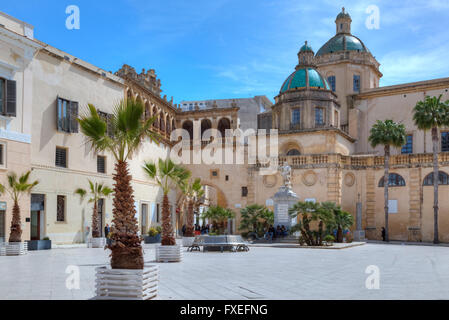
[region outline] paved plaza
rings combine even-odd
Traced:
[[[250,251],[238,253],[200,252],[185,252],[183,263],[158,264],[160,269],[160,283],[158,299],[412,299],[449,299],[449,247],[371,244],[361,246],[339,250],[321,250],[317,249],[252,247]],[[33,251],[24,256],[0,257],[0,299],[91,299],[94,295],[95,267],[107,264],[109,251],[101,249],[73,248],[66,248],[47,251]],[[66,289],[66,268],[70,265],[78,266],[80,271],[80,290],[70,290]],[[365,271],[369,265],[377,265],[380,271],[380,289],[366,289],[365,282],[368,276]],[[145,262],[153,262],[155,254],[154,245],[145,245]]]

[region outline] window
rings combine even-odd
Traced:
[[[58,167],[67,168],[67,149],[59,147],[56,147],[56,154],[55,165]]]
[[[299,150],[295,149],[292,149],[287,152],[287,156],[296,156],[300,155],[300,154]]]
[[[413,153],[413,134],[412,136],[411,134],[406,136],[406,144],[402,147],[401,152],[403,154],[409,154]]]
[[[336,77],[334,76],[329,76],[327,79],[332,91],[335,92],[336,90]]]
[[[97,156],[97,172],[100,173],[106,173],[106,157],[104,156]]]
[[[292,124],[295,125],[299,125],[300,123],[300,109],[298,108],[292,110]]]
[[[78,120],[77,122],[78,114],[78,102],[71,101],[57,97],[57,130],[62,132],[73,133],[78,133]]]
[[[160,221],[160,205],[158,202],[156,205],[156,222],[159,223]]]
[[[339,127],[339,114],[337,110],[335,110],[334,113],[334,125],[335,127]]]
[[[353,91],[358,93],[359,91],[360,93],[360,75],[354,75],[353,78]]]
[[[58,195],[57,198],[57,222],[64,222],[65,220],[65,196]]]
[[[6,152],[5,148],[6,150],[6,145],[4,143],[0,143],[0,167],[5,167],[6,165],[5,157],[6,153],[5,150]]]
[[[246,187],[242,187],[242,197],[247,197],[248,193],[248,188]]]
[[[227,174],[225,177],[225,181],[229,181],[229,176]]]
[[[448,185],[449,183],[449,176],[445,172],[439,171],[439,185]],[[426,186],[433,186],[434,181],[433,178],[433,172],[426,176],[423,182],[423,185]]]
[[[107,127],[107,135],[112,138],[114,137],[114,130],[112,126],[112,119],[113,115],[108,113],[97,110],[97,112],[100,118],[106,123]]]
[[[445,132],[441,132],[441,150],[442,152],[446,152],[449,151],[449,131]]]
[[[398,174],[394,173],[390,173],[389,176],[389,182],[388,186],[391,187],[401,187],[406,185],[404,180],[403,177]],[[382,177],[379,182],[378,187],[384,187],[384,177]]]
[[[315,110],[315,122],[316,126],[320,126],[324,125],[324,109],[320,107],[316,107]]]
[[[0,114],[3,115],[16,117],[16,81],[0,78]]]

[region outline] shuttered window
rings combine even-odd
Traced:
[[[108,113],[97,110],[97,112],[99,116],[107,125],[107,135],[112,138],[114,137],[114,132],[112,118],[113,115]]]
[[[97,172],[100,173],[106,173],[106,157],[104,156],[97,156]]]
[[[5,145],[6,144],[0,143],[0,166],[3,167],[5,166],[5,153],[6,155],[5,149]]]
[[[67,149],[58,147],[56,147],[56,154],[55,165],[58,167],[67,168]]]
[[[78,120],[77,122],[79,105],[77,101],[71,101],[58,97],[57,102],[57,130],[60,131],[70,133],[76,133],[79,131],[78,126]]]
[[[16,81],[0,78],[0,112],[2,115],[15,117],[16,115],[17,94],[16,91]]]
[[[248,188],[246,187],[242,187],[242,197],[247,197],[248,193]]]
[[[59,195],[57,197],[57,222],[64,222],[65,220],[65,196]]]

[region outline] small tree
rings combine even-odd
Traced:
[[[249,233],[254,232],[259,236],[263,235],[263,232],[266,227],[274,223],[274,213],[263,206],[256,204],[254,204],[241,209],[241,218],[240,223],[239,230],[243,231],[247,231]]]
[[[228,219],[231,219],[235,217],[235,215],[233,211],[229,209],[218,206],[210,206],[207,211],[203,212],[202,217],[204,219],[209,219],[209,221],[212,221],[214,231],[218,233],[218,234],[222,234],[224,233],[224,229],[227,223]]]
[[[369,138],[368,139],[372,147],[374,148],[379,145],[383,145],[385,154],[384,159],[384,201],[385,223],[385,240],[389,242],[388,221],[388,199],[389,177],[389,170],[390,148],[391,146],[399,148],[406,143],[406,134],[404,125],[396,123],[392,120],[386,120],[384,121],[378,120],[371,129]]]
[[[354,219],[352,215],[348,212],[342,210],[340,206],[337,205],[333,202],[323,202],[321,205],[324,210],[328,210],[334,217],[329,225],[329,227],[333,229],[337,229],[336,242],[340,243],[343,242],[343,231],[350,228],[354,223]]]
[[[292,233],[299,231],[301,233],[300,242],[304,242],[310,246],[321,246],[324,239],[324,226],[329,225],[333,223],[333,217],[331,212],[323,207],[319,204],[311,202],[298,202],[289,209],[289,215],[293,218],[300,216],[299,222],[292,227],[290,231]],[[319,227],[315,231],[311,226],[312,222],[317,222]]]
[[[162,226],[161,245],[176,245],[176,241],[173,234],[173,229],[171,221],[170,208],[168,194],[171,189],[175,189],[177,187],[182,187],[190,177],[191,172],[181,166],[174,163],[171,159],[167,158],[166,160],[159,159],[157,164],[150,161],[145,163],[143,169],[150,179],[153,179],[161,187],[163,192],[162,215]]]
[[[30,193],[33,188],[38,184],[38,180],[30,183],[28,181],[31,171],[28,171],[17,178],[17,174],[13,172],[8,173],[7,178],[8,182],[8,186],[6,187],[2,184],[0,184],[0,193],[4,194],[5,190],[10,196],[14,203],[12,211],[12,218],[10,230],[10,235],[9,242],[21,242],[22,231],[21,224],[21,219],[19,201],[21,197],[24,193]]]
[[[181,189],[186,198],[187,204],[187,219],[185,237],[194,237],[194,210],[196,205],[204,194],[204,190],[201,184],[201,180],[198,178],[194,180],[190,180],[185,183],[181,184]]]
[[[413,118],[416,126],[421,130],[427,130],[431,129],[433,148],[433,173],[434,195],[434,242],[435,244],[439,243],[438,226],[438,196],[439,174],[438,154],[439,148],[439,144],[438,129],[445,126],[449,126],[449,100],[445,102],[441,102],[442,94],[437,97],[426,96],[425,101],[419,101],[414,108],[414,114]]]
[[[92,232],[92,238],[99,238],[101,235],[101,230],[99,230],[98,219],[98,210],[97,208],[99,200],[104,197],[108,197],[113,191],[112,189],[102,183],[96,183],[98,182],[93,183],[92,181],[88,179],[89,187],[90,198],[88,199],[88,203],[93,203],[93,209],[91,226]],[[88,193],[85,189],[77,188],[74,193],[80,196],[82,202]]]

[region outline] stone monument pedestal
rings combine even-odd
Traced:
[[[353,235],[353,240],[356,241],[363,241],[366,239],[365,236],[365,230],[362,229],[362,203],[360,202],[359,201],[356,205],[356,230],[354,230]]]
[[[292,219],[288,213],[289,209],[296,203],[297,203],[299,199],[297,195],[290,188],[286,186],[281,186],[278,192],[274,195],[273,199],[274,205],[274,227],[280,226],[284,225],[288,230],[296,223],[292,223]]]

